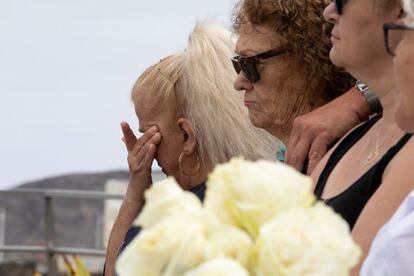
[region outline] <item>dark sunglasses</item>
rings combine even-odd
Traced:
[[[274,49],[252,56],[236,56],[231,59],[235,70],[238,74],[242,71],[250,82],[254,83],[260,80],[260,76],[257,70],[256,65],[257,61],[260,60],[266,59],[277,56],[283,54],[283,51]]]
[[[388,54],[392,56],[395,56],[395,51],[399,43],[403,38],[404,36],[404,32],[409,31],[414,31],[414,26],[408,26],[404,24],[390,23],[384,23],[383,25],[384,37],[385,47]]]
[[[334,4],[336,11],[339,15],[341,15],[345,4],[346,4],[347,0],[333,0],[331,1],[335,3]]]

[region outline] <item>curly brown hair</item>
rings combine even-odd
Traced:
[[[299,64],[298,68],[302,68],[303,72],[308,84],[313,91],[323,90],[326,97],[331,99],[341,94],[349,89],[354,83],[354,79],[342,69],[337,67],[330,62],[329,57],[329,52],[331,48],[330,33],[333,25],[324,20],[323,15],[323,10],[330,2],[330,0],[241,0],[235,7],[233,15],[233,28],[237,33],[243,23],[249,22],[255,25],[269,26],[281,37],[283,49]]]

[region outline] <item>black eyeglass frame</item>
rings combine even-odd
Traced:
[[[334,2],[335,9],[337,13],[337,14],[342,15],[342,12],[345,5],[347,1],[348,0],[332,0],[333,4]]]
[[[384,38],[385,48],[388,54],[394,57],[396,55],[395,54],[391,49],[389,46],[389,30],[397,30],[410,31],[414,31],[414,26],[410,26],[403,24],[389,22],[383,24]]]
[[[243,56],[239,55],[232,58],[231,59],[234,68],[238,75],[242,71],[244,72],[246,77],[251,83],[255,83],[260,80],[260,75],[257,70],[256,65],[257,61],[266,59],[278,56],[285,52],[281,50],[273,49],[266,51],[253,56]]]

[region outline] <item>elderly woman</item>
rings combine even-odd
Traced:
[[[414,246],[414,190],[412,190],[389,221],[381,229],[376,236],[370,249],[369,254],[365,261],[360,274],[364,276],[373,275],[414,275],[414,264],[412,261]],[[394,71],[396,79],[398,97],[398,101],[396,109],[396,121],[399,127],[403,130],[410,133],[414,133],[414,85],[413,81],[414,65],[414,12],[412,0],[404,0],[403,4],[406,15],[403,23],[385,23],[384,28],[386,40],[386,47],[390,55],[395,56],[394,61]],[[398,38],[403,36],[403,41],[399,43]]]
[[[262,128],[281,139],[284,144],[292,144],[290,137],[293,122],[295,118],[316,108],[323,105],[351,88],[354,82],[350,76],[342,70],[331,63],[329,59],[329,50],[331,46],[329,35],[332,26],[321,17],[324,8],[329,4],[329,0],[310,0],[302,1],[292,0],[278,1],[266,0],[262,1],[250,0],[242,0],[235,10],[233,26],[239,37],[236,46],[236,51],[239,55],[233,58],[233,63],[238,75],[234,82],[235,88],[240,91],[244,91],[244,100],[249,112],[249,116],[254,126]],[[349,109],[354,109],[353,105],[349,105]],[[297,144],[301,141],[292,141]]]
[[[114,275],[114,263],[122,241],[124,240],[121,250],[140,230],[132,227],[128,232],[132,222],[140,211],[144,204],[143,193],[151,184],[151,163],[155,159],[165,174],[174,177],[182,188],[194,192],[202,201],[204,197],[206,177],[216,164],[224,162],[235,156],[242,156],[249,160],[263,159],[275,159],[279,144],[273,137],[262,130],[253,127],[249,120],[241,95],[235,92],[231,82],[235,75],[230,60],[234,45],[231,40],[231,33],[221,28],[215,27],[197,26],[190,35],[188,45],[183,53],[170,56],[151,66],[140,76],[132,90],[132,98],[140,125],[139,130],[145,134],[138,140],[126,122],[121,124],[128,153],[128,160],[130,172],[130,180],[126,194],[109,239],[106,261],[106,275]]]
[[[341,214],[353,229],[352,233],[355,239],[362,247],[365,255],[368,251],[372,241],[379,228],[389,219],[403,199],[414,186],[414,171],[412,167],[414,160],[414,139],[408,134],[398,128],[394,116],[396,83],[393,72],[393,61],[391,56],[387,53],[383,44],[384,36],[382,29],[384,23],[400,20],[403,14],[398,0],[368,0],[352,1],[336,0],[324,10],[324,17],[335,25],[330,36],[333,44],[329,55],[333,63],[346,69],[355,77],[363,80],[375,91],[383,106],[383,113],[372,118],[349,133],[326,155],[318,165],[312,175],[313,179],[317,182],[315,190],[316,195]],[[357,268],[354,273],[359,273]]]

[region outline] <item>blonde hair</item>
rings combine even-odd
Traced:
[[[235,156],[242,156],[249,160],[263,159],[275,159],[280,145],[280,140],[264,131],[253,126],[248,117],[248,111],[243,105],[243,94],[234,89],[233,84],[236,74],[229,59],[233,56],[234,36],[230,31],[222,27],[197,24],[189,36],[188,45],[185,51],[179,54],[172,55],[149,67],[138,79],[131,95],[134,101],[137,86],[145,86],[151,94],[149,106],[153,112],[169,112],[173,115],[186,118],[191,122],[197,140],[199,156],[203,164],[209,164],[213,165],[225,162]]]

